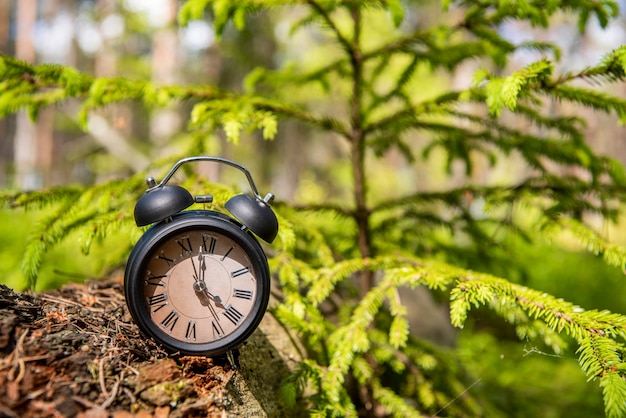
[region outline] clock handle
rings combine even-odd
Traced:
[[[274,198],[273,193],[268,193],[265,197],[261,197],[250,173],[244,166],[230,160],[218,157],[208,156],[195,156],[180,159],[170,170],[158,185],[152,177],[147,180],[149,188],[146,193],[139,201],[135,208],[135,218],[137,225],[141,226],[164,219],[190,206],[194,201],[186,190],[176,185],[165,185],[184,163],[204,161],[224,163],[243,172],[248,180],[253,196],[247,194],[237,195],[231,198],[225,205],[226,209],[246,228],[250,230],[265,241],[271,243],[278,234],[278,222],[276,216],[270,206]]]
[[[267,202],[273,200],[273,195],[269,195],[264,198],[260,195],[251,175],[251,173],[243,166],[233,161],[224,158],[211,156],[194,156],[181,159],[175,164],[165,176],[161,182],[150,187],[150,189],[160,187],[166,184],[179,168],[183,165],[190,162],[206,161],[223,163],[232,167],[236,168],[244,173],[249,183],[251,190],[256,197]]]

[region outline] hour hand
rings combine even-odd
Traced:
[[[198,266],[200,270],[200,275],[197,271],[192,257],[191,262],[193,266],[194,272],[194,278],[195,282],[193,287],[196,292],[206,292],[206,285],[204,281],[204,272],[206,269],[206,264],[204,263],[204,259],[202,255],[202,247],[199,247]]]
[[[213,300],[216,305],[220,305],[221,307],[222,303],[221,298],[218,296],[214,295],[209,291],[204,282],[200,282],[204,284],[204,291],[207,296],[212,300]]]

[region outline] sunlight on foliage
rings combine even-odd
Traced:
[[[269,24],[281,20],[284,49],[240,80],[243,93],[208,85],[167,86],[121,77],[94,77],[64,65],[32,64],[0,55],[0,117],[26,110],[35,119],[43,107],[78,102],[76,118],[85,130],[94,112],[129,100],[148,109],[184,104],[189,114],[181,147],[151,165],[150,170],[163,173],[175,158],[216,148],[213,137],[220,135],[229,146],[243,145],[254,131],[264,140],[297,141],[294,152],[309,164],[318,150],[337,162],[323,173],[305,170],[296,183],[293,202],[278,201],[274,204],[280,224],[278,238],[268,251],[270,267],[279,285],[272,313],[303,342],[307,354],[282,386],[280,395],[286,404],[306,403],[312,417],[408,416],[503,417],[512,412],[487,388],[507,386],[493,375],[473,376],[479,365],[459,357],[460,349],[432,342],[414,331],[408,301],[400,297],[400,289],[424,290],[436,306],[447,306],[451,325],[477,335],[463,347],[475,353],[515,338],[558,357],[575,352],[583,382],[585,375],[602,394],[606,417],[626,416],[626,316],[600,308],[578,306],[538,288],[570,279],[557,271],[548,283],[529,283],[532,269],[523,255],[557,236],[570,235],[592,255],[618,271],[626,266],[626,248],[611,242],[593,226],[594,221],[617,222],[626,198],[626,170],[617,160],[598,154],[586,140],[586,117],[570,109],[592,110],[626,122],[626,100],[605,86],[619,85],[626,77],[626,47],[606,53],[599,64],[560,74],[562,50],[549,42],[507,40],[500,25],[511,20],[546,29],[555,16],[574,16],[581,33],[594,17],[602,28],[619,15],[616,1],[442,1],[444,11],[424,10],[424,22],[413,15],[417,3],[394,0],[361,1],[189,0],[182,3],[177,20],[183,26],[196,19],[210,19],[217,37],[223,40],[247,30],[253,17]],[[112,180],[93,186],[61,187],[45,191],[2,192],[2,207],[42,211],[25,244],[21,267],[29,287],[34,288],[47,253],[76,236],[75,250],[88,254],[108,237],[120,233],[134,242],[141,232],[130,219],[134,204],[145,189],[143,171],[123,180]],[[211,208],[220,211],[235,189],[211,184],[215,201]],[[210,186],[198,173],[188,171],[181,183],[192,191]],[[450,88],[449,76],[462,73],[467,64],[477,64],[472,79]],[[510,59],[517,51],[532,51],[538,59],[514,69]],[[295,121],[302,139],[281,137],[281,121]],[[500,179],[488,179],[483,172],[500,167],[519,169]],[[447,181],[429,183],[422,174],[439,166]],[[516,389],[545,386],[524,379],[537,371],[522,370]],[[560,261],[540,253],[546,268]],[[308,46],[286,45],[298,35]],[[487,341],[487,333],[510,332]],[[327,148],[318,136],[330,137]]]

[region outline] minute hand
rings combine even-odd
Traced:
[[[200,247],[199,252],[198,258],[200,269],[200,281],[204,283],[204,290],[207,295],[217,304],[222,304],[220,297],[212,294],[208,289],[205,282],[206,262],[204,257],[202,253],[202,247]]]

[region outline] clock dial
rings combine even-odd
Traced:
[[[193,230],[174,235],[155,247],[146,266],[143,287],[143,298],[144,308],[150,313],[150,320],[162,331],[178,340],[193,343],[206,343],[221,339],[233,333],[251,313],[256,299],[256,274],[249,257],[239,244],[227,236],[213,231]]]

